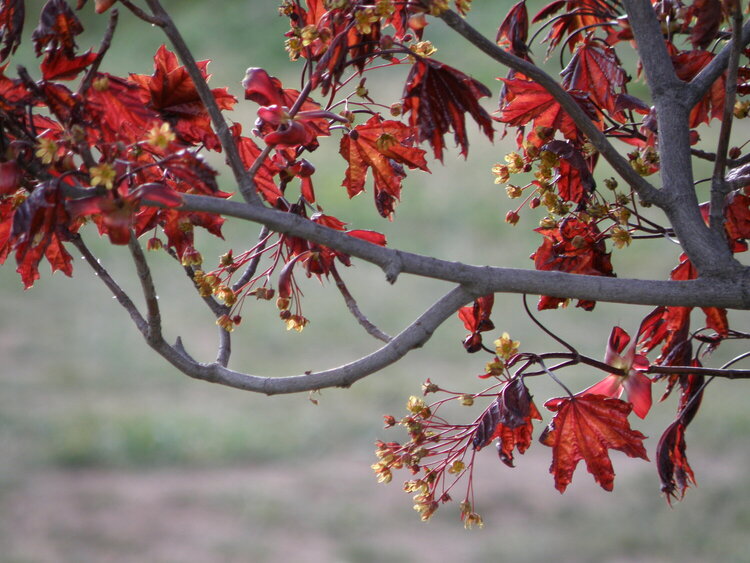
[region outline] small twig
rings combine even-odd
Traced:
[[[375,338],[387,343],[392,340],[392,337],[383,332],[375,325],[366,318],[359,308],[357,303],[349,291],[334,265],[331,268],[331,273],[335,281],[336,285],[343,297],[349,310],[358,322],[365,330],[369,334]]]
[[[541,330],[560,344],[571,352],[576,358],[580,357],[579,352],[571,345],[564,340],[553,333],[538,321],[531,312],[527,302],[527,295],[523,294],[522,298],[524,309],[529,317]]]
[[[146,337],[149,342],[154,341],[158,338],[161,338],[161,316],[158,301],[158,297],[147,261],[140,244],[132,232],[131,237],[128,244],[136,269],[141,285],[143,294],[147,309],[147,315],[148,329]]]
[[[721,368],[713,368],[686,366],[652,366],[645,372],[650,374],[669,375],[685,375],[689,374],[702,375],[706,375],[728,379],[750,379],[750,370],[732,370]]]
[[[149,14],[133,3],[129,0],[120,0],[120,3],[130,10],[134,15],[150,24],[158,26],[163,28],[163,24],[162,20]]]
[[[89,89],[104,57],[110,48],[112,39],[118,22],[119,12],[114,8],[110,15],[109,23],[101,42],[97,55],[80,84],[78,91],[79,97],[82,97],[85,92]]]
[[[97,276],[106,285],[120,305],[127,311],[136,326],[141,333],[146,336],[148,332],[148,324],[126,292],[119,286],[95,256],[91,252],[78,234],[74,234],[71,239],[71,242],[81,253],[84,259],[94,271]]]
[[[574,394],[570,390],[553,372],[548,369],[541,358],[537,358],[537,362],[548,376],[562,387],[571,398]]]
[[[710,224],[711,228],[724,235],[724,212],[726,197],[730,190],[725,180],[725,176],[731,132],[734,117],[733,112],[736,96],[739,59],[742,50],[741,39],[742,14],[739,2],[735,0],[732,7],[732,19],[733,25],[731,47],[727,68],[726,86],[723,113],[711,185]]]
[[[233,291],[237,292],[255,276],[263,251],[267,242],[270,231],[267,226],[263,225],[260,230],[258,238],[258,243],[255,248],[256,253],[248,263],[246,268],[239,280],[233,284],[232,289]]]

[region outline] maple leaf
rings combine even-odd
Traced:
[[[510,9],[498,29],[496,37],[496,42],[499,46],[507,48],[509,52],[528,61],[528,50],[527,40],[529,23],[525,0],[521,0]]]
[[[515,378],[504,385],[496,399],[480,417],[472,444],[475,450],[480,450],[494,440],[498,439],[497,449],[501,461],[510,467],[514,467],[513,450],[517,448],[519,453],[523,454],[530,447],[533,427],[532,420],[542,419],[522,378]]]
[[[131,144],[141,140],[150,126],[161,120],[158,113],[144,104],[138,86],[121,78],[103,73],[97,73],[90,88],[84,94],[90,118],[92,133],[96,143],[100,140],[110,143],[120,141]]]
[[[418,131],[419,141],[428,141],[432,147],[436,158],[442,161],[444,144],[443,137],[449,130],[453,130],[456,143],[461,147],[461,153],[465,158],[468,153],[468,140],[465,124],[465,114],[469,113],[480,127],[483,133],[492,141],[494,134],[491,117],[478,103],[478,99],[491,95],[490,90],[479,82],[456,69],[432,59],[420,58],[414,64],[407,78],[403,96],[403,112],[409,114],[409,124]]]
[[[245,98],[256,102],[261,106],[269,106],[276,105],[284,107],[292,107],[298,99],[300,92],[294,89],[284,89],[281,82],[278,78],[269,75],[264,69],[255,67],[249,67],[246,71],[242,84],[245,94]],[[303,103],[300,109],[305,110],[319,109],[320,105],[308,98]]]
[[[537,23],[563,9],[566,13],[555,18],[543,42],[549,42],[548,55],[567,35],[571,51],[573,50],[584,29],[588,29],[593,26],[603,27],[607,29],[612,26],[616,25],[619,14],[614,11],[612,5],[604,0],[556,0],[548,4],[533,17],[532,22]]]
[[[685,17],[686,25],[694,17],[696,20],[690,32],[690,40],[693,46],[700,49],[704,49],[715,39],[721,23],[724,18],[721,0],[694,0],[692,4],[687,10]]]
[[[616,398],[620,397],[624,391],[628,391],[628,399],[636,415],[643,419],[647,415],[652,403],[652,396],[651,391],[652,381],[643,372],[651,366],[645,356],[635,353],[637,339],[631,340],[629,334],[619,327],[614,327],[609,338],[605,354],[604,362],[609,365],[626,373],[626,375],[612,373],[599,382],[583,391],[579,395],[595,394]]]
[[[612,491],[614,482],[614,471],[608,453],[610,449],[621,451],[630,457],[636,457],[649,460],[642,442],[645,436],[631,428],[626,418],[633,408],[630,404],[618,399],[595,395],[585,395],[551,399],[544,406],[556,414],[540,437],[540,442],[552,448],[552,463],[549,471],[554,475],[555,486],[562,494],[572,480],[573,474],[580,460],[584,460],[588,471],[593,475],[596,482],[605,490]]]
[[[44,80],[71,80],[95,61],[98,54],[90,50],[81,55],[70,58],[63,51],[55,50],[47,53],[40,66]]]
[[[141,95],[144,102],[172,124],[176,133],[188,144],[204,143],[209,150],[220,150],[221,145],[211,126],[210,119],[192,80],[184,67],[179,65],[176,55],[163,45],[158,50],[154,58],[154,72],[151,76],[130,74],[130,81],[138,85],[143,89]],[[228,92],[227,88],[218,88],[211,90],[220,110],[230,110],[238,100]],[[205,80],[210,78],[206,71],[208,60],[196,63]]]
[[[135,214],[141,204],[154,203],[171,207],[178,207],[182,202],[181,195],[163,183],[147,183],[139,186],[135,189],[121,195],[113,190],[109,190],[104,194],[79,199],[68,202],[67,207],[74,219],[92,214],[101,234],[107,234],[112,244],[117,245],[124,245],[129,243],[131,230],[135,222]]]
[[[277,186],[273,178],[280,170],[270,165],[267,158],[259,168],[254,178],[256,189],[266,201],[275,206],[278,201],[284,196]],[[261,152],[261,150],[252,139],[241,135],[242,130],[240,124],[234,124],[231,129],[234,138],[237,145],[240,157],[245,167],[249,169],[254,165]]]
[[[349,164],[342,185],[346,187],[349,197],[353,197],[364,190],[367,173],[371,171],[373,177],[376,206],[383,217],[390,217],[394,209],[394,202],[400,198],[402,181],[405,176],[402,164],[411,169],[417,168],[429,172],[425,158],[425,151],[412,146],[414,130],[405,124],[391,120],[383,121],[379,115],[375,115],[364,124],[358,126],[342,137],[339,152]]]
[[[594,39],[592,35],[588,35],[578,46],[573,56],[568,64],[561,72],[563,87],[567,90],[576,90],[588,93],[590,100],[600,109],[609,113],[611,117],[621,122],[625,121],[625,115],[616,111],[617,95],[624,92],[627,75],[622,67],[614,49],[600,40]]]
[[[24,0],[6,0],[0,4],[0,46],[0,62],[4,61],[10,54],[14,53],[21,42],[25,17]]]
[[[583,141],[583,135],[578,129],[573,119],[564,111],[560,105],[544,87],[533,81],[519,78],[501,79],[505,83],[504,95],[497,120],[508,125],[520,127],[533,121],[534,127],[548,127],[559,131],[568,139],[576,143]],[[593,120],[597,121],[596,111],[588,99],[588,94],[577,91],[568,92]]]
[[[694,474],[689,464],[686,456],[685,427],[684,423],[679,419],[670,424],[662,436],[657,447],[656,459],[657,469],[661,482],[661,491],[665,494],[667,501],[671,506],[672,499],[677,497],[676,492],[679,488],[680,498],[684,497],[685,492],[689,485],[696,483]]]
[[[71,232],[68,228],[70,218],[64,207],[56,181],[50,181],[38,185],[31,194],[15,211],[12,217],[12,228],[6,243],[13,247],[18,266],[17,270],[26,289],[30,288],[39,277],[38,266],[41,260],[46,257],[52,268],[53,272],[59,270],[72,277],[72,258],[61,243],[69,239]]]
[[[688,338],[690,322],[691,307],[660,306],[656,308],[644,318],[639,331],[639,342],[647,352],[663,343],[660,355],[656,362],[660,364],[677,348],[681,346]],[[714,307],[702,307],[706,320],[706,327],[715,330],[719,339],[726,337],[729,330],[726,309]],[[679,263],[670,274],[670,279],[678,281],[684,281],[698,278],[697,271],[685,254],[681,254]]]
[[[530,258],[534,260],[536,269],[546,271],[559,271],[578,274],[602,276],[614,276],[610,257],[600,233],[595,223],[586,223],[574,217],[566,217],[557,227],[547,228],[541,227],[534,230],[544,236],[543,243]],[[565,299],[543,296],[538,303],[538,310],[554,308],[565,302]],[[595,302],[579,299],[578,306],[588,310],[593,309]]]
[[[562,200],[577,203],[587,200],[590,194],[594,192],[596,184],[588,164],[582,152],[568,141],[554,140],[542,146],[542,150],[551,152],[558,157],[557,174],[552,180]]]
[[[722,74],[711,86],[708,91],[691,110],[689,120],[689,125],[691,129],[696,127],[702,123],[708,123],[712,118],[722,119],[726,86],[726,75]],[[677,75],[681,80],[689,82],[708,65],[715,55],[711,52],[700,50],[678,52],[671,57]]]
[[[677,492],[679,488],[679,499],[683,498],[687,489],[690,484],[696,485],[694,474],[687,460],[686,453],[685,430],[693,419],[701,403],[704,389],[703,384],[705,379],[703,375],[688,374],[679,376],[682,390],[678,407],[678,415],[676,419],[666,430],[661,437],[657,447],[656,460],[658,473],[661,481],[661,490],[665,494],[667,502],[671,504],[673,498],[677,498]],[[693,365],[699,365],[698,361],[694,361]]]
[[[48,0],[40,14],[40,23],[32,34],[36,55],[40,56],[45,49],[55,50],[59,48],[70,58],[74,57],[77,46],[75,42],[75,36],[83,32],[83,27],[73,11],[65,0]]]

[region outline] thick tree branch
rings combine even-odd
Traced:
[[[468,265],[374,245],[341,232],[320,225],[294,214],[212,197],[184,194],[182,209],[215,213],[264,224],[274,231],[294,235],[335,249],[377,265],[389,276],[396,272],[412,274],[464,285],[480,296],[495,292],[539,294],[559,297],[647,305],[694,306],[712,306],[741,309],[750,309],[750,278],[744,271],[728,278],[680,282],[644,280],[588,276],[555,272]]]
[[[688,115],[692,107],[688,100],[686,83],[678,79],[669,55],[659,22],[649,0],[623,0],[635,39],[637,48],[654,101],[658,125],[660,165],[660,176],[662,181],[664,201],[660,206],[668,217],[683,248],[701,275],[712,277],[739,275],[743,267],[733,258],[722,232],[708,228],[701,215],[693,179]]]
[[[485,37],[453,11],[449,10],[440,15],[444,22],[473,45],[493,59],[510,68],[522,73],[546,89],[570,116],[603,157],[638,194],[645,201],[658,205],[664,200],[659,191],[642,177],[635,172],[628,161],[617,151],[586,113],[555,79],[537,66],[507,52]]]
[[[660,23],[649,0],[622,0],[628,17],[628,22],[632,29],[636,41],[636,45],[651,92],[655,99],[665,95],[681,96],[686,86],[677,76],[666,46]]]

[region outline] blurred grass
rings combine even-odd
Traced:
[[[688,436],[688,455],[701,485],[671,511],[659,496],[655,466],[613,454],[617,477],[613,494],[601,492],[581,466],[567,495],[558,496],[547,473],[549,451],[536,443],[511,472],[486,453],[474,480],[477,501],[487,524],[485,531],[466,533],[460,526],[457,507],[448,504],[430,523],[421,524],[398,484],[378,485],[369,467],[375,438],[398,439],[398,431],[379,430],[382,413],[402,414],[405,400],[428,377],[449,387],[481,388],[473,376],[482,371],[485,359],[462,353],[463,328],[457,320],[446,324],[424,348],[348,390],[324,390],[316,407],[306,395],[266,398],[193,381],[175,372],[145,346],[123,312],[78,259],[74,279],[44,275],[34,288],[24,293],[10,261],[0,272],[0,385],[0,545],[4,545],[0,561],[410,561],[441,560],[482,561],[747,561],[750,495],[744,481],[749,424],[739,383],[713,383]],[[473,143],[468,162],[449,154],[446,168],[431,162],[432,175],[410,174],[393,224],[378,218],[368,192],[350,202],[340,185],[343,173],[334,137],[314,153],[316,191],[328,212],[359,227],[386,231],[391,246],[468,262],[528,267],[539,236],[530,232],[531,215],[514,229],[501,222],[511,204],[488,172],[510,146]],[[304,313],[313,320],[302,334],[286,333],[270,303],[248,303],[243,326],[235,333],[233,367],[258,374],[283,375],[338,365],[374,349],[332,289],[306,279]],[[286,62],[281,35],[287,27],[271,5],[225,0],[220,10],[176,0],[168,3],[199,59],[212,59],[213,87],[227,85],[240,99],[239,84],[246,66],[264,66],[291,86],[295,68]],[[388,332],[396,332],[449,288],[428,280],[401,279],[393,288],[384,283],[381,271],[357,262],[342,274],[367,314]],[[151,255],[169,337],[183,336],[189,352],[206,361],[212,358],[216,330],[210,315],[190,298],[190,287],[165,256]],[[599,358],[612,324],[634,330],[647,308],[599,304],[594,315],[574,309],[539,314],[546,324],[587,353]],[[123,12],[107,67],[150,74],[150,56],[164,39]],[[614,258],[619,275],[667,276],[676,252],[665,244],[616,251]],[[524,316],[518,297],[498,298],[495,319],[499,331],[508,330],[529,351],[551,345]],[[437,33],[440,59],[458,66],[468,65],[489,86],[504,70],[482,65],[447,34]],[[230,247],[243,250],[256,234],[253,225],[226,225],[226,242],[203,236],[199,246],[209,264]],[[85,237],[115,276],[137,295],[124,249],[108,247],[90,228]],[[637,427],[649,435],[649,455],[674,411],[674,397]],[[477,2],[473,21],[492,36],[504,5]],[[106,22],[87,9],[81,47],[96,46]],[[540,402],[559,391],[548,382],[532,381],[532,391]],[[241,100],[233,117],[251,127],[254,105]],[[398,97],[401,85],[373,77],[367,84]],[[590,384],[592,373],[583,369],[565,379],[575,386]]]

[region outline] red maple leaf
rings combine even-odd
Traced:
[[[24,20],[24,0],[8,0],[0,3],[0,44],[2,47],[0,50],[0,62],[4,61],[10,54],[14,53],[21,42]]]
[[[65,0],[49,0],[44,6],[40,15],[40,23],[32,34],[36,55],[40,56],[46,50],[53,50],[60,49],[70,58],[74,57],[76,48],[75,37],[83,31],[83,27],[73,11]]]
[[[72,275],[72,258],[61,243],[69,239],[71,232],[68,227],[71,221],[64,207],[57,183],[53,180],[37,186],[29,197],[13,212],[11,232],[5,243],[10,246],[0,254],[6,254],[11,248],[15,250],[15,255],[18,266],[17,270],[26,289],[30,288],[39,277],[38,266],[42,259],[46,257],[52,268],[53,272],[59,270],[69,276]]]
[[[521,0],[510,9],[498,29],[496,37],[496,42],[500,47],[505,47],[513,54],[524,59],[528,60],[528,49],[527,40],[529,23],[525,0]]]
[[[617,95],[624,92],[624,87],[627,80],[627,76],[618,59],[615,50],[600,40],[594,39],[592,35],[588,35],[579,45],[569,63],[561,72],[563,87],[567,90],[576,90],[588,93],[590,100],[601,110],[608,112],[611,117],[621,122],[625,122],[625,115],[616,112]]]
[[[109,236],[111,243],[117,245],[124,245],[129,243],[132,228],[136,219],[136,212],[142,203],[155,203],[175,208],[181,204],[182,199],[178,192],[170,188],[165,183],[148,183],[140,186],[123,194],[118,193],[114,190],[109,190],[103,195],[83,198],[68,202],[68,208],[74,218],[92,215],[99,229],[100,233]]]
[[[704,49],[715,39],[721,23],[724,18],[724,14],[721,0],[694,0],[692,4],[687,10],[685,17],[686,27],[691,20],[695,17],[695,22],[690,31],[690,40],[693,46],[700,49]]]
[[[747,250],[748,246],[746,241],[750,236],[750,197],[745,193],[737,192],[733,192],[728,195],[725,206],[725,227],[728,239],[732,247],[732,252],[742,252]],[[708,206],[706,206],[705,214],[708,214]]]
[[[684,497],[687,487],[691,484],[696,485],[695,477],[686,456],[685,430],[693,419],[701,404],[704,388],[703,384],[705,379],[703,375],[688,374],[679,376],[682,390],[678,406],[678,417],[667,429],[663,434],[657,447],[657,468],[661,483],[661,490],[665,493],[667,502],[671,504],[672,499],[677,497],[676,491],[679,489],[680,498]],[[693,365],[700,366],[699,362],[693,360]]]
[[[44,80],[69,80],[73,79],[81,72],[95,61],[98,55],[90,50],[81,55],[70,58],[62,51],[55,50],[47,53],[40,66]]]
[[[403,113],[409,113],[409,122],[418,132],[420,142],[427,140],[432,147],[436,158],[442,161],[444,143],[443,136],[452,128],[456,142],[461,148],[461,153],[465,158],[468,153],[468,140],[465,123],[465,114],[469,113],[491,141],[494,135],[491,116],[479,105],[478,99],[491,95],[490,90],[479,82],[456,69],[432,59],[420,58],[414,64],[408,76],[403,96]]]
[[[648,461],[647,454],[642,442],[645,436],[639,432],[631,429],[626,416],[633,410],[631,405],[619,399],[610,398],[599,395],[585,395],[551,399],[545,403],[545,407],[557,413],[540,437],[540,442],[554,449],[550,473],[554,474],[555,486],[562,494],[570,483],[578,462],[584,460],[588,470],[600,486],[609,492],[613,489],[614,471],[607,450],[614,449],[623,452],[630,457],[638,457]]]
[[[696,483],[694,474],[689,464],[686,456],[685,425],[679,418],[671,424],[663,434],[657,447],[656,461],[658,473],[661,481],[661,490],[665,494],[667,502],[671,504],[672,499],[677,497],[676,491],[679,489],[680,498],[684,497],[685,492],[689,485]]]
[[[708,91],[692,109],[689,118],[689,128],[694,128],[703,123],[708,123],[712,118],[722,119],[726,86],[726,77],[723,73],[711,86]],[[692,79],[708,65],[715,55],[711,52],[700,50],[678,52],[672,55],[672,60],[677,76],[682,80],[688,82]]]
[[[583,137],[572,118],[564,111],[560,105],[544,87],[533,81],[519,78],[501,79],[505,83],[504,94],[499,113],[498,120],[508,125],[520,127],[532,122],[535,127],[548,127],[559,131],[568,139],[574,142],[582,141]],[[592,119],[596,119],[596,111],[589,101],[586,93],[571,90],[569,94],[585,109]]]
[[[276,205],[277,201],[284,196],[277,186],[274,180],[274,176],[278,174],[279,170],[271,165],[267,158],[260,167],[254,178],[256,189],[262,196],[267,201],[272,205]],[[252,139],[241,135],[242,130],[240,124],[234,124],[231,129],[234,138],[242,161],[246,168],[251,168],[262,151]]]
[[[141,141],[150,127],[161,121],[159,114],[152,109],[144,105],[139,87],[131,82],[108,74],[98,73],[92,82],[92,86],[85,92],[85,96],[90,122],[96,125],[91,127],[94,142],[104,141],[110,143],[120,141],[130,144]]]
[[[390,217],[393,213],[395,201],[400,198],[402,181],[405,176],[402,164],[411,169],[417,168],[429,172],[425,158],[425,150],[411,146],[414,139],[414,129],[402,123],[390,120],[384,121],[379,115],[375,115],[364,124],[358,126],[341,138],[340,153],[349,164],[343,184],[347,189],[347,193],[352,197],[363,191],[368,170],[372,173],[374,184],[374,193],[377,209],[383,217]]]
[[[629,335],[622,328],[615,326],[611,332],[605,354],[604,362],[609,365],[624,372],[625,375],[618,373],[611,373],[601,381],[583,391],[579,395],[595,394],[618,398],[622,395],[623,391],[628,391],[628,401],[633,407],[635,414],[641,418],[645,418],[652,404],[651,380],[642,372],[648,369],[650,365],[646,357],[635,352],[637,338],[631,341]]]
[[[614,11],[611,4],[603,0],[555,0],[547,5],[534,16],[532,22],[537,23],[561,10],[567,12],[555,18],[543,42],[549,42],[548,53],[552,50],[568,35],[572,52],[576,43],[580,39],[580,35],[585,29],[589,29],[593,26],[608,28],[615,24],[619,14]]]
[[[569,142],[560,140],[554,140],[545,144],[542,149],[553,153],[559,158],[558,163],[555,167],[557,174],[552,180],[561,199],[577,203],[587,200],[596,187],[594,179],[589,166],[582,152]]]
[[[498,442],[497,447],[500,460],[510,467],[514,467],[513,450],[517,448],[519,453],[523,454],[530,447],[533,428],[532,420],[541,420],[541,416],[534,404],[528,389],[523,382],[522,378],[517,378],[508,382],[501,390],[496,399],[480,417],[472,444],[475,450],[479,450],[497,438]]]
[[[219,150],[221,145],[211,126],[210,119],[192,80],[184,67],[179,65],[176,55],[162,44],[154,58],[154,72],[151,76],[130,74],[130,80],[142,88],[142,97],[149,107],[159,112],[164,119],[172,123],[175,131],[187,144],[203,143],[208,149]],[[211,91],[220,109],[229,110],[238,100],[228,92],[227,88],[218,88]],[[201,61],[196,64],[205,79],[211,77],[205,72],[209,61]]]
[[[611,260],[603,239],[595,223],[586,223],[574,217],[566,217],[557,227],[547,228],[540,227],[534,230],[544,236],[544,242],[530,258],[534,260],[536,269],[546,271],[559,271],[578,274],[602,276],[614,276]],[[538,303],[538,310],[556,308],[566,300],[560,298],[543,296]],[[579,299],[578,306],[588,310],[593,309],[595,302]]]
[[[689,332],[691,307],[666,307],[662,306],[654,309],[642,322],[639,332],[639,342],[647,352],[663,343],[660,355],[656,362],[660,364],[676,349],[681,346],[689,338]],[[726,309],[714,307],[703,307],[702,309],[706,317],[706,327],[714,330],[719,339],[726,337],[729,329]],[[680,281],[692,280],[698,278],[698,272],[684,253],[680,258],[680,263],[670,272],[670,279]]]

